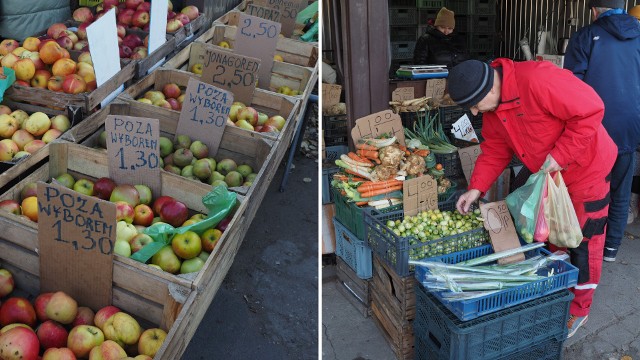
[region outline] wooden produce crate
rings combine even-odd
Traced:
[[[174,83],[182,87],[186,87],[190,78],[197,78],[196,74],[178,70],[166,69],[156,69],[156,70],[125,90],[125,93],[119,96],[120,100],[127,101],[142,107],[147,112],[147,117],[166,116],[173,114],[176,120],[179,118],[179,112],[158,107],[153,105],[141,103],[135,100],[149,90],[162,90],[163,86],[168,83]],[[300,106],[299,99],[282,95],[259,89],[256,89],[251,104],[247,104],[259,111],[265,113],[269,116],[277,115],[281,115],[286,121],[285,125],[280,133],[260,133],[270,138],[279,140],[292,138],[295,131],[295,117],[298,112],[298,107]],[[259,133],[241,129],[237,128],[236,130],[257,134]],[[230,131],[231,127],[227,127],[226,131]]]
[[[413,276],[399,277],[387,264],[374,254],[373,265],[373,277],[371,281],[371,309],[377,324],[382,330],[398,359],[414,359],[414,344],[413,321],[415,319],[416,311],[415,279]]]
[[[157,270],[128,258],[114,255],[112,304],[138,316],[142,320],[171,331],[156,359],[176,359],[180,358],[227,272],[237,252],[250,223],[245,213],[248,203],[241,197],[241,201],[228,227],[202,269],[192,277],[181,277]],[[106,153],[75,144],[60,141],[51,145],[48,149],[50,157],[48,162],[24,178],[20,183],[0,195],[0,199],[18,198],[20,191],[27,182],[44,181],[65,172],[85,178],[97,178],[109,175]],[[39,266],[37,224],[4,211],[0,216],[0,226],[3,230],[0,240],[0,261],[5,265],[22,270],[31,278],[32,289],[38,289]],[[210,186],[194,184],[185,185],[184,179],[163,173],[161,177],[163,194],[179,199],[194,211],[206,213],[207,209],[201,204],[201,198],[210,190]]]
[[[337,275],[338,289],[349,302],[365,317],[369,317],[371,313],[370,280],[360,279],[354,271],[346,262],[339,257],[336,257],[337,261],[336,271]]]
[[[161,135],[171,139],[175,136],[179,116],[178,112],[163,114],[150,114],[139,102],[133,103],[115,101],[106,108],[86,119],[85,123],[67,134],[63,139],[80,143],[89,147],[96,147],[99,133],[103,130],[107,115],[115,115],[158,118],[160,125]],[[216,160],[227,158],[233,159],[239,164],[249,164],[258,175],[260,170],[270,160],[275,143],[273,139],[265,137],[258,133],[253,133],[237,128],[229,128],[223,135],[217,155],[215,156]],[[183,178],[177,175],[162,171],[167,175],[179,177],[187,184],[203,185],[210,186],[199,181]],[[236,187],[229,189],[243,195],[249,191],[249,187]],[[254,185],[261,181],[259,176],[254,180]],[[106,153],[105,150],[97,150]]]

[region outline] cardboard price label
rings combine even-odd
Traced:
[[[261,66],[258,71],[258,75],[259,79],[258,86],[264,89],[269,89],[272,69],[278,38],[281,28],[281,24],[276,22],[249,15],[245,13],[241,13],[239,19],[234,46],[235,53],[260,59]]]
[[[305,0],[254,0],[254,4],[260,6],[275,9],[280,13],[280,21],[282,25],[282,32],[285,37],[291,37],[295,27],[296,18],[299,12],[304,9],[307,3]]]
[[[474,142],[478,143],[479,141],[474,129],[469,118],[468,118],[467,114],[463,114],[454,124],[453,122],[451,132],[455,138],[467,141]]]
[[[434,210],[438,208],[437,181],[429,175],[424,175],[420,177],[403,181],[403,200],[404,216],[413,216],[424,210]]]
[[[414,88],[412,87],[401,87],[403,88],[398,88],[393,91],[392,94],[392,101],[400,101],[411,100],[415,98],[414,93]]]
[[[325,110],[334,105],[340,102],[340,99],[342,90],[342,86],[333,84],[321,83],[322,91],[322,109]]]
[[[515,227],[505,201],[498,201],[490,203],[481,203],[480,206],[481,213],[484,219],[484,227],[489,233],[493,248],[495,252],[503,251],[517,248],[521,246],[517,235]],[[499,260],[498,263],[505,264],[521,261],[525,259],[524,254],[521,253],[505,258]]]
[[[60,185],[38,182],[38,232],[40,267],[41,292],[64,291],[81,303],[94,309],[98,309],[111,304],[112,290],[113,255],[116,238],[116,204],[79,193]]]
[[[249,15],[280,23],[280,12],[276,9],[259,6],[252,4],[248,4],[245,12]]]
[[[209,156],[216,156],[226,125],[226,120],[229,114],[231,106],[234,100],[233,94],[190,77],[188,83],[182,108],[177,128],[177,134],[183,134],[199,140],[206,144],[209,150]]]
[[[252,104],[253,95],[258,79],[258,72],[261,63],[260,59],[255,58],[227,51],[210,44],[203,44],[204,48],[204,62],[203,72],[201,77],[202,81],[215,86],[232,92],[236,100],[247,105]]]
[[[108,115],[104,125],[107,135],[107,147],[109,170],[109,176],[114,179],[118,179],[118,183],[135,185],[142,184],[149,186],[154,194],[161,194],[159,139],[160,134],[159,127],[159,119],[154,119],[114,115]]]
[[[426,83],[425,91],[426,97],[430,97],[434,99],[440,99],[444,97],[446,86],[446,79],[429,79]]]
[[[481,154],[481,150],[480,145],[475,145],[467,147],[458,149],[459,156],[464,175],[468,183],[470,182],[477,158]]]
[[[356,120],[355,125],[351,132],[351,135],[354,143],[357,143],[360,138],[376,138],[384,134],[391,136],[396,136],[400,144],[405,145],[404,130],[400,116],[398,114],[394,114],[391,110],[386,110],[372,114]]]

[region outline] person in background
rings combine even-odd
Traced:
[[[476,60],[468,60],[452,68],[447,76],[450,98],[460,106],[470,109],[473,114],[483,113],[482,134],[485,140],[481,145],[481,154],[477,159],[467,191],[457,201],[456,208],[463,214],[468,213],[471,204],[487,191],[507,166],[515,154],[532,173],[542,170],[546,172],[560,171],[566,184],[581,227],[584,238],[577,248],[569,249],[571,263],[579,269],[578,283],[573,290],[574,298],[571,302],[568,337],[573,336],[579,327],[586,323],[596,288],[600,278],[609,200],[608,176],[615,162],[617,147],[603,126],[604,104],[596,92],[588,85],[577,78],[569,71],[562,69],[551,63],[533,61],[517,62],[504,58],[498,58],[489,65]]]
[[[635,6],[629,10],[628,14],[633,16],[639,20],[640,22],[640,5],[637,5]]]
[[[453,34],[455,27],[455,21],[454,12],[444,7],[439,11],[433,26],[429,25],[425,33],[417,41],[414,51],[414,65],[445,65],[449,68],[469,58],[464,39]]]
[[[636,18],[624,12],[625,0],[589,0],[592,18],[592,24],[579,30],[571,37],[565,53],[564,68],[573,72],[576,76],[594,89],[601,97],[605,105],[605,113],[602,123],[618,147],[618,154],[612,171],[609,213],[603,260],[611,262],[615,261],[622,239],[629,215],[629,206],[635,162],[635,151],[640,141],[640,74],[640,24]]]
[[[49,26],[55,23],[64,21],[71,18],[70,0],[0,0],[0,38],[13,39],[21,42],[26,38],[47,30]]]

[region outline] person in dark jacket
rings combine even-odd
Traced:
[[[27,37],[35,35],[41,32],[46,31],[49,26],[57,22],[63,22],[71,17],[70,0],[0,0],[0,38],[14,39],[21,42]]]
[[[604,260],[611,262],[615,260],[627,223],[634,167],[635,151],[640,141],[640,75],[640,24],[636,18],[624,12],[625,0],[589,0],[593,23],[577,31],[570,39],[565,56],[564,67],[572,72],[595,90],[601,97],[605,105],[603,125],[618,147],[618,154],[611,174],[610,203],[604,252]]]
[[[454,34],[455,24],[454,12],[443,7],[438,13],[434,26],[429,26],[424,34],[417,41],[414,51],[414,65],[445,65],[450,68],[464,61],[469,59],[469,57],[464,39]]]

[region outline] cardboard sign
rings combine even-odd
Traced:
[[[116,238],[116,204],[79,193],[60,185],[38,182],[38,232],[40,267],[40,280],[41,292],[63,291],[85,306],[98,309],[111,304],[112,292],[113,255]]]
[[[462,140],[479,143],[479,141],[474,129],[468,116],[465,114],[452,124],[451,132],[455,138]]]
[[[280,14],[280,22],[282,25],[282,34],[286,37],[291,37],[295,27],[296,18],[299,12],[305,8],[307,1],[305,0],[254,0],[254,4],[260,6],[277,10]]]
[[[161,193],[159,138],[160,134],[159,127],[159,119],[154,119],[114,115],[108,115],[105,122],[105,128],[107,135],[107,147],[109,170],[109,176],[121,184],[129,184],[134,185],[143,184],[149,186],[155,196]]]
[[[321,98],[322,105],[322,109],[325,110],[334,105],[340,102],[341,93],[342,89],[342,86],[332,84],[322,83],[322,100]]]
[[[498,201],[491,203],[481,203],[480,206],[481,213],[484,219],[484,227],[489,233],[491,242],[493,246],[494,252],[498,252],[517,248],[521,246],[517,235],[516,230],[509,211],[505,201]],[[525,259],[524,254],[520,253],[509,257],[498,260],[498,264],[507,264],[521,261]]]
[[[258,86],[263,89],[269,89],[272,69],[279,33],[280,35],[281,24],[276,22],[249,15],[245,13],[240,13],[234,46],[235,53],[260,59],[261,66],[258,71],[258,75],[259,79]]]
[[[399,115],[394,113],[390,110],[385,110],[380,112],[372,114],[356,120],[355,125],[351,132],[352,139],[356,144],[360,138],[376,138],[383,134],[387,134],[390,136],[396,136],[400,144],[405,145],[404,129]]]
[[[464,175],[468,183],[470,183],[471,177],[477,158],[481,153],[480,145],[476,145],[458,149],[459,156]]]
[[[86,30],[92,60],[96,77],[96,83],[98,87],[105,83],[114,76],[121,70],[119,52],[116,23],[116,9],[111,9],[103,16],[92,23]],[[124,90],[124,84],[108,96],[100,103],[104,106],[113,100],[118,94]]]
[[[231,106],[234,100],[233,94],[209,84],[204,83],[194,78],[190,78],[186,89],[185,96],[177,127],[176,134],[181,134],[188,135],[193,139],[198,139],[207,145],[211,157],[216,156],[226,125],[226,120],[229,114]]]
[[[424,210],[433,210],[438,209],[437,181],[429,175],[424,175],[420,177],[403,181],[403,200],[404,216],[413,216]]]
[[[228,51],[210,44],[203,44],[204,48],[204,62],[203,72],[201,77],[202,81],[233,93],[235,100],[248,105],[252,103],[253,96],[258,78],[258,73],[260,66],[260,59],[250,57]]]
[[[392,101],[400,101],[411,100],[415,98],[414,93],[414,88],[412,87],[402,87],[395,89],[392,93]]]
[[[259,6],[252,4],[248,4],[245,10],[247,14],[268,20],[280,23],[280,12],[276,9]]]
[[[428,98],[430,97],[434,99],[440,99],[444,97],[446,86],[446,79],[429,79],[426,83],[425,93]]]

